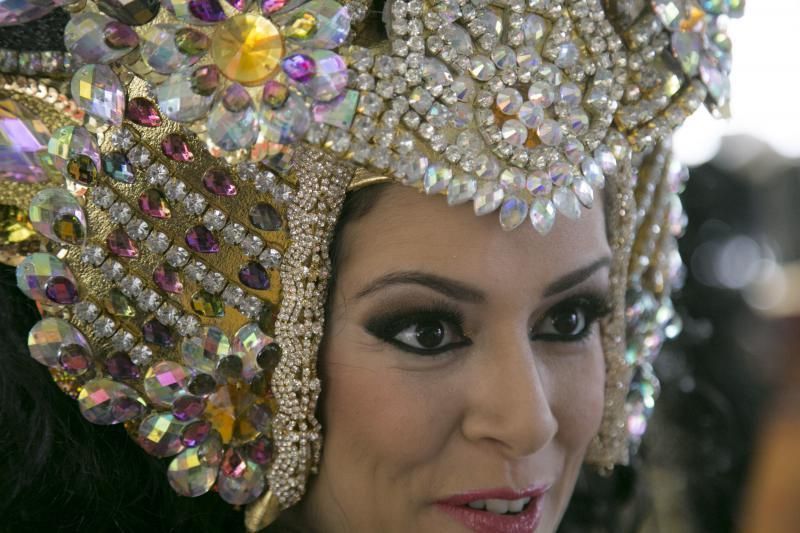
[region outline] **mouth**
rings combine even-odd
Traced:
[[[454,519],[476,533],[532,533],[537,527],[541,519],[541,512],[543,497],[549,487],[541,487],[527,490],[521,493],[508,490],[489,491],[459,495],[437,502],[437,507]]]

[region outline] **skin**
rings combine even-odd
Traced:
[[[554,532],[570,498],[588,445],[598,429],[602,417],[604,366],[598,323],[594,321],[583,340],[558,343],[542,335],[553,332],[553,306],[579,294],[608,295],[608,247],[601,205],[585,212],[576,222],[559,215],[553,231],[543,238],[528,223],[508,233],[502,230],[495,215],[476,217],[469,206],[448,207],[443,197],[430,197],[394,184],[381,194],[371,212],[345,226],[332,304],[320,361],[324,395],[321,413],[326,437],[319,474],[311,480],[308,492],[298,511],[306,530],[330,532],[461,532],[470,531],[435,505],[440,499],[470,491],[503,487],[517,490],[543,484],[551,486],[542,499],[542,518],[536,532]],[[445,340],[468,338],[470,343],[434,356],[413,354],[372,334],[366,327],[377,317],[445,306],[463,315],[463,337],[444,321]],[[410,271],[440,277],[451,290],[449,295],[396,274]],[[565,275],[595,264],[588,276],[565,288]],[[416,324],[402,340],[413,339],[421,326]],[[480,298],[461,299],[471,291]]]

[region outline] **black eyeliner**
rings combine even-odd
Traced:
[[[433,356],[460,347],[471,344],[470,339],[465,339],[461,342],[448,344],[440,348],[424,350],[418,349],[393,338],[405,329],[415,324],[427,321],[437,321],[453,325],[458,336],[464,338],[463,328],[464,318],[461,313],[447,305],[434,303],[434,304],[413,308],[396,310],[369,319],[364,326],[365,330],[373,336],[404,351],[415,354]]]
[[[586,325],[579,334],[568,336],[553,334],[545,334],[530,338],[534,341],[541,341],[570,343],[583,341],[591,334],[594,323],[610,314],[613,309],[610,296],[607,292],[593,291],[573,295],[551,307],[541,320],[548,320],[555,314],[561,311],[580,309],[584,312]]]

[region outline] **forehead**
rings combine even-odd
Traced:
[[[551,232],[543,237],[528,222],[511,231],[504,231],[499,224],[497,212],[479,217],[474,214],[471,204],[448,206],[443,196],[427,196],[411,188],[390,184],[379,195],[367,214],[349,223],[344,229],[337,281],[354,290],[353,284],[360,284],[393,271],[416,270],[451,277],[489,291],[522,290],[539,292],[552,281],[609,254],[602,203],[597,201],[593,209],[583,211],[580,220],[571,220],[559,214]]]

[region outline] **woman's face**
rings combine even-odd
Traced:
[[[319,475],[313,478],[301,512],[311,527],[324,532],[551,532],[555,530],[572,492],[587,446],[599,427],[603,406],[604,365],[597,319],[608,311],[609,253],[601,205],[587,212],[576,222],[561,216],[548,236],[538,235],[529,224],[505,233],[494,216],[476,217],[469,206],[448,207],[443,197],[430,197],[396,184],[383,191],[369,213],[346,226],[320,363],[324,395],[322,402],[325,441]]]

